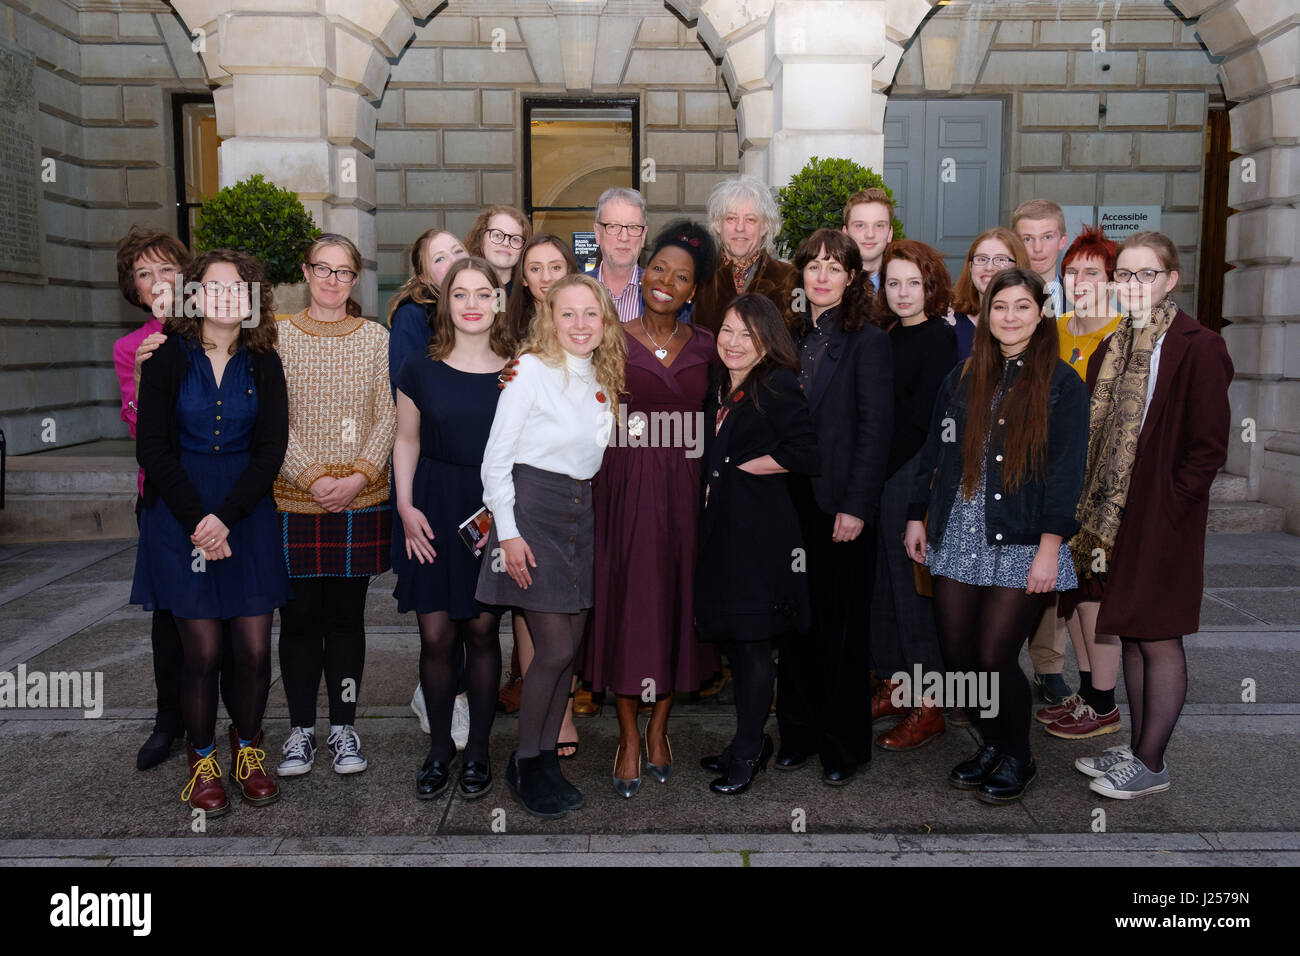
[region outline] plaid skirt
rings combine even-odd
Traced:
[[[283,548],[290,578],[334,576],[348,577],[373,576],[389,570],[393,512],[389,502],[373,506],[336,513],[308,514],[280,512]]]

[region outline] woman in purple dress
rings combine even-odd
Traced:
[[[657,239],[642,279],[643,316],[624,325],[628,340],[623,423],[611,441],[592,488],[595,513],[595,601],[590,632],[579,660],[580,674],[596,689],[610,688],[616,695],[621,737],[612,772],[615,792],[629,798],[640,788],[641,737],[636,720],[640,701],[654,702],[645,734],[646,763],[655,779],[666,783],[674,763],[666,729],[674,692],[696,691],[719,671],[717,649],[695,641],[692,601],[700,463],[703,444],[702,411],[716,354],[714,335],[704,328],[680,321],[677,313],[693,299],[698,279],[712,276],[717,252],[706,228],[683,219],[668,225]]]

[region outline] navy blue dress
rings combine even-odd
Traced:
[[[420,413],[420,450],[412,487],[412,504],[424,514],[434,535],[435,561],[426,564],[407,557],[404,527],[400,520],[393,521],[392,564],[398,579],[394,592],[400,613],[447,611],[452,620],[466,620],[493,609],[475,600],[481,562],[459,538],[458,526],[483,506],[481,467],[500,392],[497,373],[468,373],[429,359],[427,355],[413,354],[404,361],[395,385],[413,401]]]
[[[164,609],[183,619],[223,619],[264,614],[283,606],[293,594],[284,561],[274,500],[270,488],[248,516],[231,526],[228,541],[231,557],[205,562],[189,539],[193,529],[183,527],[162,498],[141,511],[139,545],[130,603],[142,605],[146,610]],[[189,369],[180,389],[175,411],[180,430],[180,464],[201,498],[206,514],[217,511],[249,463],[258,408],[257,390],[247,351],[242,348],[228,360],[220,387],[216,382],[211,363],[196,343],[190,342]]]

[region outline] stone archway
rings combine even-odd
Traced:
[[[387,58],[396,57],[415,34],[414,18],[427,18],[442,0],[325,0],[322,13],[286,12],[284,0],[168,0],[190,33],[214,92],[218,131],[223,140],[219,155],[220,182],[223,187],[258,173],[295,192],[323,229],[355,237],[366,266],[356,294],[367,315],[377,309],[375,210],[376,178],[373,154],[377,121],[376,103],[382,95],[391,69]]]
[[[884,89],[890,85],[905,45],[938,0],[666,0],[666,5],[688,22],[696,21],[699,37],[713,56],[722,61],[724,77],[736,106],[742,172],[755,174],[775,185],[784,182],[813,156],[853,156],[877,170],[883,161]],[[865,95],[827,96],[826,90],[862,90]]]
[[[1300,36],[1300,8],[1290,3],[1253,0],[1170,0],[1184,17],[1198,17],[1196,31],[1211,54],[1224,57],[1218,68],[1224,92],[1230,102],[1231,146],[1242,158],[1233,161],[1229,177],[1229,205],[1237,211],[1228,221],[1225,258],[1235,267],[1225,278],[1223,315],[1233,323],[1222,332],[1237,370],[1231,387],[1233,436],[1226,469],[1249,478],[1251,497],[1286,508],[1286,530],[1300,534],[1300,334],[1294,290],[1300,279]]]

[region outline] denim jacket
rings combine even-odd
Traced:
[[[1044,475],[1024,474],[1015,493],[1002,491],[1002,417],[994,420],[987,446],[985,507],[987,544],[992,545],[1020,544],[1037,545],[1043,533],[1057,534],[1067,541],[1077,532],[1076,507],[1083,488],[1087,458],[1089,423],[1089,397],[1086,387],[1069,365],[1058,359],[1050,382],[1047,455]],[[938,393],[928,434],[909,501],[907,520],[923,520],[929,512],[928,537],[931,545],[941,542],[962,478],[962,447],[967,415],[968,384],[962,377],[963,365],[956,366],[946,378]],[[1009,362],[1004,373],[1004,394],[1013,386],[1023,365],[1019,359]],[[956,427],[948,429],[954,440],[944,442],[945,420],[952,419]]]

